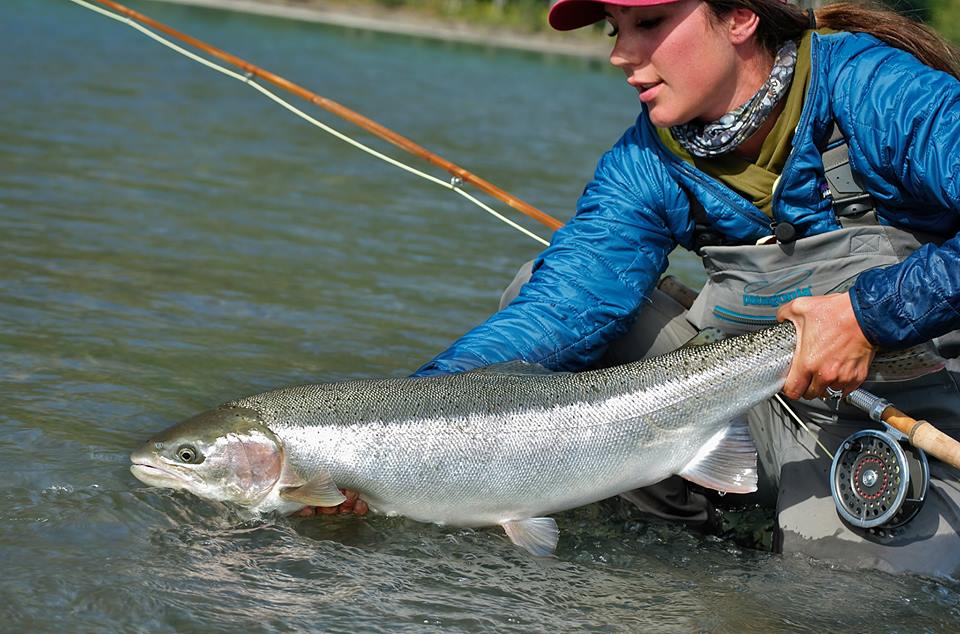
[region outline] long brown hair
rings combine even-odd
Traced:
[[[824,6],[815,11],[816,25],[840,31],[868,33],[890,45],[908,52],[930,67],[946,72],[960,79],[960,56],[957,49],[930,27],[877,5],[840,2]],[[717,18],[722,17],[734,9],[745,8],[755,13],[761,19],[756,33],[760,43],[772,56],[786,40],[799,39],[804,30],[809,29],[811,25],[810,15],[804,10],[778,0],[705,0]]]

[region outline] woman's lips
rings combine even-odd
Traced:
[[[659,92],[662,86],[662,81],[650,84],[644,84],[637,87],[640,102],[646,103],[654,99]]]

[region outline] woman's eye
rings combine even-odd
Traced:
[[[651,30],[660,26],[664,18],[658,17],[638,21],[634,23],[634,30]],[[608,29],[606,34],[610,37],[616,37],[619,33],[619,29],[614,23],[608,23]]]

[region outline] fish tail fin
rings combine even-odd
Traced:
[[[757,451],[744,418],[738,418],[711,438],[691,461],[677,474],[685,479],[708,488],[728,493],[749,493],[757,490]]]
[[[945,367],[946,363],[945,359],[940,355],[932,342],[927,342],[904,350],[892,351],[880,351],[872,362],[867,380],[881,382],[893,382],[910,380],[939,371]]]

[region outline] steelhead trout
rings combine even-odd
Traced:
[[[338,489],[355,489],[373,510],[425,522],[463,526],[501,525],[514,543],[539,556],[552,553],[559,537],[555,521],[545,515],[590,503],[676,475],[720,491],[742,493],[756,490],[756,451],[745,424],[738,417],[781,389],[797,343],[794,327],[788,322],[770,329],[621,366],[578,373],[554,373],[519,361],[448,376],[348,381],[283,388],[234,401],[197,415],[155,436],[131,456],[133,475],[148,485],[184,489],[206,499],[230,502],[254,512],[293,512],[305,506],[335,506],[345,499]]]

